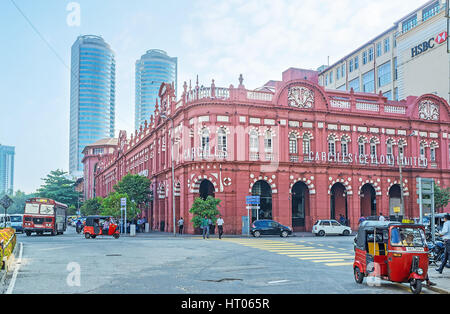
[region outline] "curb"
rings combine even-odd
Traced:
[[[429,290],[436,292],[440,294],[450,294],[450,291],[443,289],[435,287],[425,287]]]
[[[7,275],[10,271],[12,269],[11,265],[14,264],[15,258],[16,253],[17,255],[18,245],[19,244],[16,240],[16,244],[14,249],[11,255],[5,264],[5,268],[4,270],[0,270],[0,286],[4,284],[5,279]]]

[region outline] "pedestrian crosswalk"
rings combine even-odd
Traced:
[[[349,250],[340,248],[340,250],[333,246],[328,246],[321,244],[314,245],[314,243],[309,242],[291,243],[279,241],[269,240],[245,239],[226,239],[225,241],[234,243],[251,248],[258,249],[284,256],[298,259],[302,261],[316,263],[320,263],[330,267],[340,267],[353,265],[354,256]]]

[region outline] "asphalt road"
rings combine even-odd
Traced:
[[[135,238],[123,237],[117,240],[110,238],[85,239],[71,228],[64,235],[55,237],[49,236],[32,236],[18,235],[18,242],[23,244],[22,258],[15,279],[11,273],[6,280],[3,292],[7,289],[13,294],[80,294],[92,293],[113,294],[248,294],[256,295],[279,294],[410,294],[408,285],[401,285],[382,282],[375,286],[370,285],[366,282],[362,285],[355,284],[351,263],[353,259],[353,237],[300,238],[296,237],[285,239],[278,237],[268,237],[259,239],[233,238],[203,240],[199,237],[184,236],[175,238],[172,236],[148,235]],[[425,288],[423,293],[433,293]]]

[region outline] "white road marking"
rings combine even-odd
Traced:
[[[13,276],[11,280],[10,284],[7,291],[6,290],[6,294],[12,294],[15,284],[20,267],[22,259],[23,248],[23,244],[21,241],[20,245],[20,249],[19,258],[16,264],[14,271]]]

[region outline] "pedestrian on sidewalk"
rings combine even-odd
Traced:
[[[380,213],[379,220],[381,222],[385,222],[386,220],[386,218],[382,215],[384,214]]]
[[[179,234],[182,235],[183,233],[184,224],[184,220],[181,216],[181,218],[178,222],[179,230]]]
[[[445,247],[444,259],[440,267],[435,270],[441,274],[442,274],[443,271],[449,260],[450,250],[450,214],[446,214],[444,218],[444,224],[442,230],[438,234],[444,239]]]
[[[219,219],[217,221],[218,231],[219,235],[219,239],[222,239],[223,231],[223,227],[224,221],[221,215],[219,215]]]
[[[210,218],[209,220],[206,214],[202,220],[201,225],[202,231],[203,229],[202,235],[203,233],[203,239],[205,239],[205,237],[209,239],[209,225]]]

